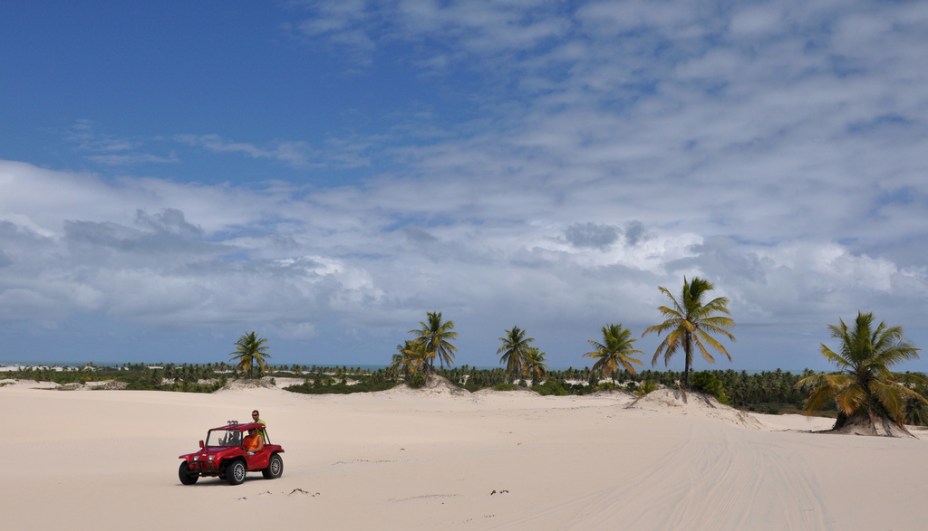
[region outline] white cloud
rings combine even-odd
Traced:
[[[173,137],[178,142],[191,146],[202,148],[212,152],[242,154],[250,158],[276,161],[300,169],[333,167],[340,168],[352,168],[370,165],[364,153],[369,147],[366,143],[351,140],[331,139],[322,146],[318,148],[305,141],[278,140],[270,142],[268,147],[260,147],[250,143],[229,141],[216,134],[195,135],[183,134]]]
[[[291,196],[228,187],[192,187],[148,180],[108,185],[98,182],[96,194],[113,203],[111,221],[82,221],[82,217],[101,218],[92,205],[57,213],[55,200],[33,202],[28,209],[53,236],[41,236],[10,220],[1,232],[8,264],[0,268],[0,291],[5,302],[21,309],[28,316],[58,319],[89,312],[129,321],[170,327],[213,326],[266,327],[293,341],[321,341],[360,327],[359,335],[395,343],[425,310],[439,309],[472,332],[473,357],[490,364],[495,333],[517,321],[568,361],[570,344],[580,344],[606,321],[620,321],[637,328],[656,318],[654,307],[661,303],[658,284],[676,289],[683,275],[709,277],[732,302],[736,318],[748,323],[775,323],[785,318],[817,319],[821,327],[861,305],[891,297],[913,302],[912,294],[928,292],[928,277],[924,268],[901,269],[888,258],[855,254],[836,241],[789,240],[770,246],[706,236],[656,224],[668,211],[655,212],[640,221],[615,212],[609,196],[594,201],[566,196],[551,210],[561,192],[557,187],[536,191],[537,201],[518,201],[516,210],[501,211],[507,203],[488,181],[468,181],[469,195],[458,204],[447,179],[379,182],[379,187],[352,194],[347,202],[338,198],[349,190],[324,190]],[[49,174],[26,165],[4,164],[3,177]],[[445,209],[415,208],[438,196]],[[173,204],[173,190],[184,191],[185,208]],[[631,230],[637,235],[632,241],[618,236]],[[62,183],[75,176],[51,174]],[[428,221],[441,213],[438,224]]]
[[[179,159],[175,153],[171,152],[165,155],[157,155],[143,151],[144,143],[140,140],[121,138],[99,133],[96,124],[90,120],[82,119],[73,124],[66,134],[67,139],[90,161],[107,166],[123,166],[143,164],[155,164],[178,163]]]
[[[513,324],[526,327],[559,365],[580,364],[579,354],[604,322],[622,322],[638,331],[658,318],[659,285],[677,290],[684,276],[705,276],[731,301],[739,339],[734,355],[748,369],[812,363],[826,326],[861,309],[900,324],[928,341],[928,330],[914,317],[924,314],[928,280],[922,249],[928,241],[927,186],[928,110],[923,63],[928,37],[918,28],[927,11],[914,4],[759,2],[731,10],[715,3],[591,2],[579,6],[526,2],[314,3],[298,28],[314,43],[350,48],[371,64],[397,44],[410,50],[400,59],[428,76],[477,76],[471,121],[456,120],[457,108],[398,115],[389,130],[313,143],[269,134],[243,142],[218,134],[165,136],[180,145],[302,169],[369,168],[371,178],[334,187],[283,183],[201,185],[128,175],[117,180],[0,161],[0,249],[0,299],[35,319],[47,311],[46,321],[87,314],[166,326],[265,326],[284,337],[361,353],[380,363],[427,310],[439,310],[459,324],[463,363],[493,365],[496,337]],[[147,152],[145,141],[101,137],[88,125],[76,128],[79,148],[100,157]],[[763,341],[779,334],[776,349]]]

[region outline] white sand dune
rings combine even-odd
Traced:
[[[638,401],[621,394],[580,397],[543,397],[527,392],[460,393],[442,386],[417,391],[401,389],[372,394],[310,396],[263,388],[235,389],[209,394],[116,391],[60,392],[21,383],[0,387],[0,417],[9,434],[0,441],[4,479],[0,484],[1,515],[4,529],[212,529],[245,526],[263,529],[578,529],[771,529],[897,530],[922,529],[927,444],[923,439],[843,436],[810,432],[828,427],[831,421],[794,416],[747,415],[689,396],[685,405],[666,391]],[[236,488],[207,477],[194,486],[181,486],[176,475],[180,454],[194,450],[207,429],[231,419],[245,420],[252,408],[260,408],[273,441],[286,446],[284,477],[266,481],[257,473]]]

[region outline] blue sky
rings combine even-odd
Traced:
[[[254,330],[268,339],[274,363],[381,364],[432,309],[458,325],[458,363],[494,367],[499,338],[513,324],[525,329],[556,367],[589,365],[582,355],[604,324],[619,322],[637,334],[659,320],[660,285],[678,293],[684,277],[707,277],[730,302],[737,340],[713,367],[751,370],[825,368],[818,344],[831,343],[826,326],[865,310],[905,330],[918,347],[928,346],[928,179],[928,67],[928,4],[921,2],[557,2],[524,0],[457,2],[409,1],[382,2],[161,2],[157,4],[25,2],[4,6],[0,34],[0,360],[222,361],[239,335]],[[648,335],[637,343],[648,363],[659,339]],[[925,359],[903,367],[925,371]]]

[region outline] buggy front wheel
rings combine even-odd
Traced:
[[[246,467],[243,460],[238,459],[228,465],[225,472],[226,480],[230,485],[238,485],[244,482],[246,471]]]
[[[179,467],[178,474],[180,480],[183,485],[192,485],[197,482],[199,478],[199,474],[190,470],[187,461],[181,462]]]

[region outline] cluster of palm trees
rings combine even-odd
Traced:
[[[409,330],[414,337],[397,346],[387,372],[401,375],[409,381],[435,372],[435,359],[439,361],[440,369],[453,364],[456,347],[450,342],[457,337],[453,321],[442,321],[442,312],[427,312],[425,321],[420,322],[420,328]],[[535,382],[540,381],[546,375],[545,353],[530,345],[535,339],[526,336],[524,330],[515,325],[500,338],[502,344],[497,353],[502,354],[501,360],[512,378],[530,378]]]
[[[873,429],[887,420],[904,430],[906,405],[915,402],[928,405],[928,400],[912,388],[928,385],[928,377],[918,373],[895,374],[889,368],[904,360],[918,358],[918,349],[904,338],[901,327],[890,327],[881,321],[874,329],[872,313],[859,313],[852,327],[843,322],[830,326],[831,335],[841,343],[838,353],[822,343],[821,354],[840,369],[835,373],[807,375],[796,383],[796,388],[809,391],[804,407],[809,414],[832,402],[838,407],[838,417],[834,429],[862,425]],[[729,330],[735,323],[729,316],[728,299],[721,297],[705,300],[714,287],[708,280],[695,277],[688,281],[685,277],[679,299],[663,286],[658,288],[671,302],[658,308],[665,320],[645,329],[642,336],[652,333],[665,334],[651,360],[653,366],[662,356],[666,367],[675,353],[682,350],[684,355],[683,388],[688,388],[693,356],[697,352],[711,364],[715,361],[711,351],[721,353],[731,360],[731,355],[716,336],[723,336],[733,341],[735,337]],[[443,321],[441,312],[427,312],[425,321],[419,323],[420,327],[409,331],[414,336],[397,347],[388,371],[401,376],[408,382],[434,373],[436,359],[442,369],[453,364],[456,348],[452,342],[457,336],[453,321]],[[642,365],[631,331],[618,323],[602,326],[602,341],[588,340],[594,349],[584,356],[594,359],[593,372],[614,379],[620,370],[636,375],[635,365]],[[534,338],[527,337],[524,329],[515,326],[504,332],[497,354],[511,379],[531,379],[535,384],[543,379],[547,371],[544,352],[532,345]],[[266,370],[267,342],[252,332],[239,338],[231,359],[238,362],[236,368],[253,378],[256,366],[259,375]]]
[[[734,336],[727,329],[735,324],[728,316],[727,299],[721,296],[704,303],[705,294],[715,288],[710,282],[697,277],[690,281],[685,278],[682,293],[679,300],[665,287],[658,288],[671,300],[671,306],[660,306],[659,311],[667,318],[661,323],[646,329],[643,334],[668,332],[653,356],[652,366],[663,353],[665,365],[681,347],[685,355],[684,387],[688,386],[688,376],[692,363],[693,352],[698,350],[707,361],[715,362],[708,349],[717,350],[732,359],[724,346],[711,335],[716,332],[734,340]],[[409,331],[415,337],[397,346],[397,351],[393,356],[390,370],[407,378],[418,374],[434,372],[434,359],[438,359],[441,367],[452,364],[456,349],[450,341],[457,337],[452,320],[443,322],[441,312],[427,312],[427,320],[420,323],[420,328]],[[596,360],[593,367],[601,376],[614,378],[618,370],[623,369],[635,374],[635,366],[643,363],[634,356],[642,353],[634,347],[635,339],[631,337],[631,331],[618,324],[608,324],[602,327],[603,341],[588,340],[595,349],[584,355]],[[532,345],[534,338],[527,337],[524,329],[513,325],[500,339],[501,345],[496,353],[512,379],[530,379],[535,383],[543,379],[547,371],[544,352]]]
[[[659,335],[667,333],[652,356],[652,367],[662,355],[666,367],[675,353],[682,348],[685,358],[682,386],[688,389],[694,351],[698,351],[710,364],[715,361],[709,349],[722,353],[731,361],[730,353],[712,334],[721,334],[734,341],[734,337],[727,329],[734,326],[734,321],[729,317],[728,298],[718,297],[705,302],[706,294],[715,288],[709,281],[696,277],[689,281],[685,277],[679,300],[664,286],[659,287],[660,292],[667,296],[671,304],[667,306],[663,305],[657,308],[666,320],[643,330],[642,336],[655,332]],[[643,364],[635,355],[643,353],[634,346],[636,339],[631,336],[631,331],[618,324],[608,324],[602,327],[602,341],[588,340],[595,349],[584,356],[596,359],[593,369],[603,376],[607,376],[615,380],[616,373],[621,369],[636,375],[635,365]]]
[[[420,321],[420,328],[408,331],[415,337],[397,346],[397,353],[393,355],[388,371],[395,374],[401,373],[406,380],[410,381],[425,374],[433,374],[435,360],[438,359],[440,368],[444,368],[446,364],[450,366],[453,362],[456,347],[450,342],[457,337],[453,321],[442,321],[442,312],[427,312],[425,321]]]
[[[545,362],[546,354],[530,344],[536,340],[530,337],[526,337],[526,331],[514,325],[511,329],[505,331],[503,336],[499,338],[502,344],[497,351],[500,356],[500,363],[506,367],[510,379],[523,379],[530,378],[534,385],[544,378],[547,372],[547,366]]]

